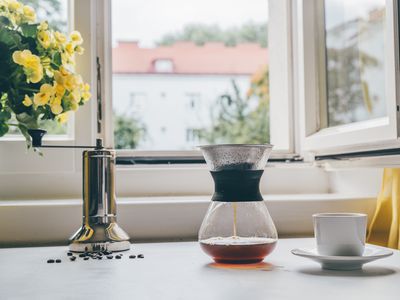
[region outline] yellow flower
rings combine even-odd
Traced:
[[[87,91],[84,91],[82,94],[82,99],[85,103],[86,102],[89,100],[90,100],[91,96],[91,93]]]
[[[77,31],[72,31],[69,36],[71,41],[76,45],[79,45],[83,43],[83,40],[81,34]]]
[[[70,74],[70,71],[66,68],[63,66],[62,65],[59,69],[59,70],[63,76],[66,76]]]
[[[43,48],[47,49],[50,46],[51,42],[51,35],[49,31],[39,31],[37,35],[38,40],[43,47]]]
[[[54,87],[55,92],[57,96],[62,97],[65,93],[65,88],[61,85],[59,83],[55,82]]]
[[[43,84],[40,88],[40,92],[35,94],[34,96],[34,100],[33,101],[35,105],[40,106],[46,105],[51,99],[53,97],[54,93],[54,91],[53,86],[52,86],[48,84]]]
[[[54,31],[54,36],[57,43],[61,44],[65,44],[67,40],[66,36],[63,34],[57,31],[55,33]]]
[[[84,48],[78,45],[79,46],[76,46],[75,50],[78,55],[82,55],[84,52]]]
[[[19,2],[15,0],[9,0],[8,3],[8,9],[13,12],[14,12],[22,8],[22,4]]]
[[[70,101],[70,106],[72,111],[77,111],[79,107],[78,103],[73,101],[71,103]]]
[[[53,114],[58,115],[62,113],[63,109],[61,105],[58,105],[56,104],[51,106],[51,110]]]
[[[26,74],[28,83],[30,82],[35,83],[39,82],[43,77],[43,67],[41,64],[40,58],[37,56],[32,54],[31,51],[27,50],[22,50],[24,51],[15,51],[12,56],[13,60],[15,63],[24,67],[24,73]]]
[[[79,84],[81,83],[81,79],[80,76],[75,76],[77,75],[70,74],[65,77],[64,86],[68,91],[72,91],[78,88]]]
[[[74,45],[72,43],[68,43],[65,48],[65,49],[67,53],[67,54],[72,55],[74,54]]]
[[[58,71],[55,71],[54,73],[54,77],[56,81],[59,85],[64,86],[67,80],[67,78],[70,74],[70,72],[63,66],[61,66]]]
[[[42,21],[38,27],[37,27],[39,31],[44,31],[48,29],[48,23],[46,21]]]
[[[13,52],[13,53],[12,57],[14,62],[20,65],[23,65],[27,57],[27,56],[32,54],[30,50],[25,50],[21,51],[17,51]]]
[[[33,8],[27,5],[26,5],[24,6],[23,7],[23,14],[26,20],[31,22],[35,22],[36,18],[36,16],[35,12]]]
[[[72,102],[79,103],[81,99],[81,93],[79,89],[76,88],[70,93]]]
[[[87,83],[86,82],[83,86],[83,90],[82,95],[83,101],[88,101],[91,97],[90,89],[90,85]]]
[[[60,123],[65,123],[68,119],[68,115],[65,111],[65,113],[60,113],[62,114],[57,115],[55,119]]]
[[[43,69],[41,68],[36,71],[34,71],[31,73],[27,74],[27,79],[28,83],[30,82],[34,83],[37,83],[42,80],[43,76]]]
[[[28,96],[26,94],[22,103],[26,106],[28,107],[32,105],[32,103],[33,103],[31,98]]]

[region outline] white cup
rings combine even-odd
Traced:
[[[364,251],[366,234],[367,218],[367,214],[353,213],[321,213],[313,215],[314,230],[317,246],[318,253],[322,255],[337,256],[361,256]]]

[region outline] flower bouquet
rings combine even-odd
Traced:
[[[74,56],[83,54],[82,38],[79,32],[75,31],[71,32],[68,37],[64,34],[51,28],[47,22],[36,23],[36,14],[32,8],[15,0],[0,0],[0,137],[5,135],[9,130],[9,126],[16,126],[26,139],[28,147],[32,144],[27,129],[37,129],[43,120],[54,120],[60,123],[66,122],[69,111],[75,111],[91,97],[89,85],[83,81],[81,76],[73,71],[75,63]]]

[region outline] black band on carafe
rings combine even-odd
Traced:
[[[263,170],[224,170],[220,171],[211,171],[215,186],[215,190],[211,201],[232,202],[262,201],[263,199],[259,189],[259,185]]]

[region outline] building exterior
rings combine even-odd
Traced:
[[[145,125],[147,133],[145,138],[140,143],[138,149],[149,150],[182,150],[191,149],[198,144],[195,133],[196,129],[209,127],[211,123],[211,114],[217,100],[221,95],[232,92],[232,79],[237,85],[244,97],[250,85],[250,76],[268,62],[268,50],[256,44],[241,44],[235,47],[227,47],[221,43],[208,43],[202,46],[198,46],[190,42],[182,42],[169,46],[164,46],[153,48],[140,48],[136,42],[120,42],[113,50],[113,108],[115,114],[136,117]]]

